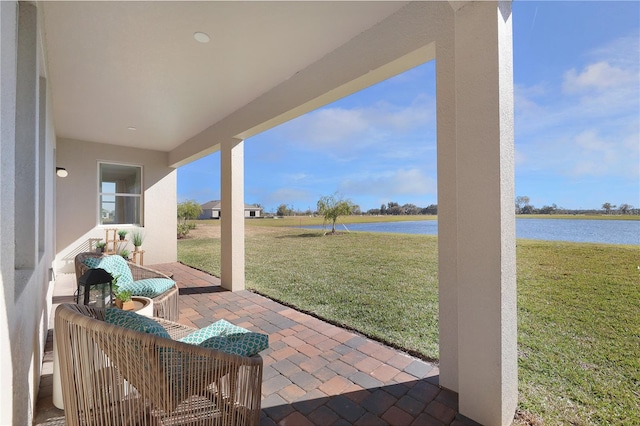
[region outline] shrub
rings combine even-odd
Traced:
[[[143,230],[139,228],[135,228],[131,233],[132,238],[132,242],[135,247],[140,247],[142,244],[144,239],[144,235]]]
[[[189,224],[185,223],[178,223],[177,226],[177,238],[179,239],[183,238],[187,236],[190,230]]]

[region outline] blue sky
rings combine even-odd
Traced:
[[[572,209],[600,208],[603,203],[640,205],[640,2],[550,2],[514,1],[513,9],[515,109],[516,195],[528,196],[533,206],[553,205]],[[281,203],[298,210],[315,209],[318,198],[337,192],[356,203],[365,211],[389,202],[410,203],[423,207],[437,202],[435,86],[435,65],[432,61],[256,136],[245,141],[245,201],[250,204],[259,203],[268,211],[275,211]],[[220,155],[216,153],[178,169],[178,201],[192,199],[202,203],[220,198]]]

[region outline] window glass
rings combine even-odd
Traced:
[[[142,225],[141,220],[142,194],[142,181],[141,183],[142,170],[142,166],[135,166],[118,164],[100,163],[99,166],[99,222],[101,225],[124,224]]]

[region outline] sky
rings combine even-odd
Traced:
[[[514,94],[515,106],[515,194],[529,197],[531,206],[555,205],[568,209],[598,209],[606,202],[640,207],[640,1],[585,1],[517,1],[513,3]],[[245,140],[245,203],[262,205],[266,212],[274,212],[281,203],[299,211],[314,210],[320,197],[336,193],[354,202],[364,211],[392,202],[426,207],[437,202],[435,75],[435,62],[431,61],[364,90]],[[220,153],[215,153],[178,169],[178,201],[194,200],[200,203],[220,199]]]

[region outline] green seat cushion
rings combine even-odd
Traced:
[[[98,268],[103,269],[113,276],[114,278],[118,277],[117,284],[119,286],[128,283],[133,282],[133,277],[128,264],[122,256],[116,255],[111,256],[97,257],[89,257],[84,260],[83,263],[90,268]]]
[[[244,356],[252,356],[267,348],[268,348],[268,335],[260,333],[252,332],[246,329],[234,325],[224,320],[220,320],[210,325],[195,331],[180,339],[181,342],[192,344],[207,348],[219,350],[228,353]]]
[[[122,291],[126,290],[135,296],[142,296],[152,298],[156,297],[174,287],[176,283],[173,280],[165,278],[149,278],[144,280],[133,281],[122,284],[118,281],[119,290]]]
[[[161,337],[170,338],[169,333],[158,323],[150,318],[131,311],[127,311],[115,308],[106,309],[105,318],[105,322],[122,327],[136,331],[159,336]]]

